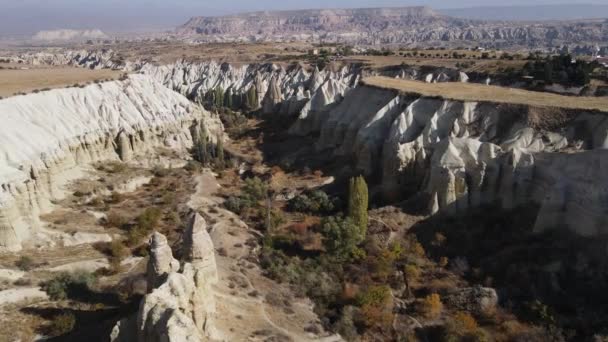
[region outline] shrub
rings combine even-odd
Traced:
[[[243,210],[247,207],[247,204],[240,197],[234,196],[230,196],[223,204],[225,208],[237,214],[241,214]]]
[[[382,285],[384,286],[373,286],[371,287],[357,298],[357,302],[361,309],[360,316],[362,324],[368,327],[379,326],[381,327],[389,325],[392,320],[392,305],[390,304],[391,298],[391,291],[388,286]]]
[[[158,226],[159,223],[162,216],[162,212],[160,209],[152,207],[154,208],[147,208],[143,213],[138,216],[136,220],[137,224],[129,230],[128,235],[128,244],[132,246],[137,244]]]
[[[110,227],[121,228],[121,229],[125,227],[129,222],[129,219],[124,215],[117,212],[110,212],[107,216],[106,221],[106,225]]]
[[[429,319],[435,319],[439,317],[443,309],[443,304],[439,295],[440,294],[430,294],[423,299],[419,304],[419,313],[425,317]]]
[[[249,178],[245,180],[245,184],[242,190],[244,195],[249,198],[253,202],[257,202],[266,199],[268,190],[267,186],[262,180],[257,177],[252,177],[254,178]]]
[[[25,271],[30,271],[35,265],[33,259],[27,256],[22,256],[15,262],[15,266],[19,268],[20,270]]]
[[[89,291],[91,286],[93,285],[96,279],[95,274],[83,271],[75,271],[77,272],[70,273],[64,272],[57,275],[49,281],[44,282],[41,286],[44,291],[48,294],[51,299],[56,300],[63,300],[70,297],[72,295],[80,295]]]
[[[74,314],[70,313],[63,313],[53,317],[53,318],[49,327],[48,328],[48,333],[52,336],[60,336],[68,333],[73,330],[75,325],[76,321]]]
[[[324,237],[324,245],[327,251],[339,259],[344,261],[353,259],[358,253],[358,246],[363,240],[361,236],[359,227],[353,222],[351,218],[345,218],[332,216],[323,219],[321,223],[321,230]]]
[[[337,205],[338,200],[335,198],[330,198],[324,191],[318,190],[314,190],[310,191],[307,191],[302,194],[298,195],[289,201],[288,206],[289,210],[314,214],[328,214],[334,211]]]

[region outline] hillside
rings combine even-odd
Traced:
[[[608,26],[602,21],[558,22],[513,22],[464,19],[447,16],[427,7],[402,7],[400,8],[374,8],[277,11],[258,12],[216,17],[194,17],[174,31],[180,37],[194,38],[204,41],[289,41],[294,39],[301,40],[370,45],[438,45],[447,46],[459,44],[474,46],[480,45],[501,47],[510,46],[553,46],[561,44],[589,44],[602,42],[608,39]]]

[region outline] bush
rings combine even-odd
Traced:
[[[324,245],[327,251],[337,258],[338,260],[345,261],[355,258],[359,253],[358,245],[363,241],[359,228],[350,218],[334,217],[327,217],[322,220],[321,225],[321,231],[324,237]]]
[[[257,177],[252,177],[254,178],[249,178],[245,180],[245,184],[242,190],[244,196],[245,196],[253,202],[258,202],[262,200],[266,199],[268,190],[267,186],[262,180]]]
[[[162,216],[162,211],[158,208],[147,208],[143,213],[138,216],[136,220],[137,224],[129,230],[128,235],[128,244],[132,246],[138,244],[141,240],[149,235],[158,225]]]
[[[435,319],[439,317],[443,309],[443,304],[439,295],[440,294],[430,294],[423,299],[419,304],[419,313],[425,317],[429,319]]]
[[[129,223],[129,219],[124,215],[121,214],[117,212],[110,212],[107,216],[106,221],[106,225],[110,227],[113,227],[122,229]]]
[[[52,300],[63,300],[68,298],[73,295],[81,295],[87,293],[96,280],[95,274],[83,271],[75,271],[77,272],[70,273],[64,272],[57,275],[49,281],[44,282],[41,286],[43,290],[47,293]]]
[[[27,256],[22,256],[15,262],[15,266],[19,268],[21,270],[26,272],[31,270],[35,265],[33,259]]]
[[[70,313],[63,313],[53,317],[53,318],[49,327],[48,326],[48,331],[49,335],[54,336],[59,336],[64,335],[72,331],[75,325],[76,321],[74,314]]]
[[[316,214],[329,214],[334,211],[338,204],[338,199],[329,197],[324,191],[318,190],[310,190],[298,195],[289,201],[288,205],[288,209],[292,211]]]
[[[382,327],[390,325],[392,321],[391,289],[387,286],[372,286],[357,298],[357,302],[361,309],[360,316],[361,322],[364,326],[369,327],[379,326]]]
[[[230,196],[223,204],[225,208],[237,214],[241,214],[246,207],[248,207],[248,203],[247,203],[239,197],[235,196]]]

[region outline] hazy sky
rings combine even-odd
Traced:
[[[564,3],[592,3],[607,4],[608,0],[513,0],[509,1],[501,0],[426,0],[285,0],[228,0],[224,1],[194,0],[0,0],[0,35],[21,34],[30,34],[39,30],[65,28],[99,28],[109,32],[114,31],[173,27],[186,21],[189,17],[199,15],[217,15],[244,11],[285,9],[359,7],[403,6],[426,5],[437,8],[449,8],[500,5],[534,5]]]

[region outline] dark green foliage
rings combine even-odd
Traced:
[[[224,206],[229,210],[239,214],[241,214],[245,209],[260,206],[260,201],[267,199],[268,191],[268,187],[262,180],[257,177],[246,179],[243,187],[239,196],[231,196],[224,202]]]
[[[219,109],[224,107],[224,92],[223,87],[219,86],[214,90],[213,97],[213,103],[215,107],[215,108]]]
[[[225,168],[225,160],[223,144],[223,138],[218,136],[217,140],[216,149],[216,153],[214,163],[217,169],[222,170]]]
[[[350,217],[345,218],[332,216],[323,219],[321,223],[321,228],[324,238],[324,245],[327,251],[333,255],[339,260],[350,260],[361,254],[357,246],[363,241],[362,235],[360,233],[360,229]]]
[[[362,240],[365,238],[367,230],[368,220],[368,188],[364,177],[358,176],[350,179],[349,184],[348,211],[348,215],[359,228],[359,232]]]
[[[570,86],[583,86],[589,83],[591,74],[599,65],[596,61],[590,63],[580,60],[572,63],[572,55],[548,56],[544,59],[537,55],[532,55],[527,59],[531,59],[524,67],[522,71],[522,76],[533,76],[535,79],[544,81],[548,84],[557,83]]]
[[[87,293],[96,280],[95,274],[82,271],[78,271],[73,273],[60,273],[52,279],[42,284],[41,287],[48,295],[53,300],[63,300],[75,295],[82,295]]]
[[[226,92],[224,100],[224,107],[231,109],[233,109],[234,108],[233,103],[233,99],[232,88],[229,88]]]
[[[199,134],[195,142],[195,145],[193,149],[194,155],[195,160],[196,160],[205,166],[209,161],[208,137],[205,129],[200,129]]]
[[[303,193],[298,195],[289,201],[288,206],[289,210],[306,213],[317,214],[328,214],[333,212],[337,208],[338,198],[330,198],[324,191],[318,190],[308,190]]]
[[[250,110],[254,110],[258,108],[259,106],[258,94],[257,89],[255,85],[252,85],[247,92],[245,98],[245,109]]]

